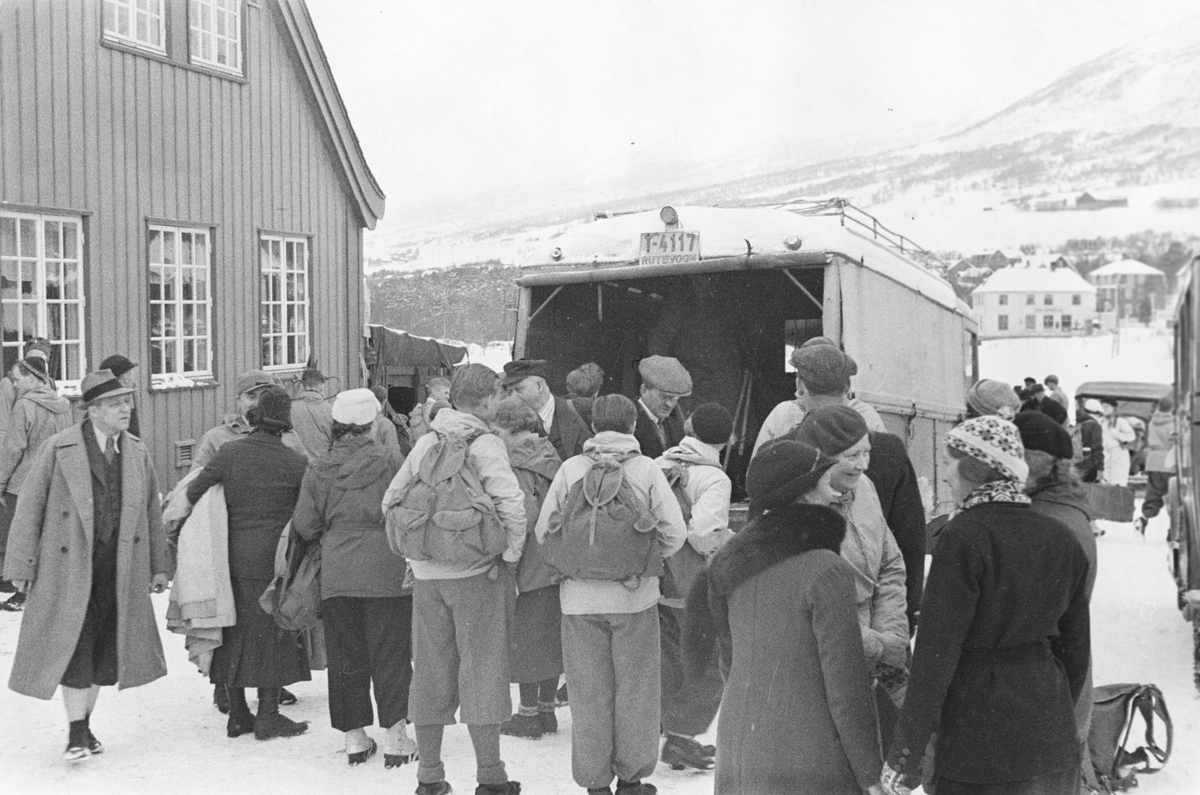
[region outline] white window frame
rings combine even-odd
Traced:
[[[188,385],[195,379],[212,379],[213,343],[212,308],[213,301],[212,278],[213,246],[211,231],[208,227],[151,223],[147,233],[147,259],[149,275],[148,299],[150,308],[148,322],[150,353],[148,369],[153,389]],[[155,297],[153,276],[157,268],[173,278],[159,282],[159,294]],[[160,237],[161,262],[155,261],[154,236],[156,232]],[[203,271],[204,296],[197,298],[196,285],[202,283],[194,277]],[[185,309],[190,306],[192,310],[191,334],[184,323]],[[188,346],[192,346],[193,367],[189,369],[184,366]],[[191,277],[192,291],[191,296],[184,296],[185,277]],[[173,358],[173,369],[166,369],[166,353],[168,344]],[[196,255],[196,241],[199,237],[204,239],[202,258]],[[161,331],[155,334],[155,308],[159,310]],[[202,315],[204,325],[202,331],[197,331],[197,321]],[[173,288],[169,297],[163,294],[168,283]],[[168,239],[171,247],[171,262],[167,262]],[[190,254],[184,240],[185,235],[190,236]],[[205,349],[198,356],[196,346],[202,343]],[[169,322],[172,333],[167,333]]]
[[[102,19],[103,34],[106,39],[161,54],[166,54],[165,0],[103,0]],[[145,40],[138,37],[138,23],[144,21],[147,36]],[[151,30],[157,31],[159,44],[154,44],[149,37]],[[123,16],[127,24],[128,33],[121,33],[119,27]]]
[[[1000,315],[997,317],[998,329],[1000,331],[1005,331],[1009,330],[1009,315]]]
[[[999,305],[1004,305],[1004,306],[1008,305],[1008,294],[999,294]]]
[[[260,352],[263,370],[291,370],[305,367],[311,350],[311,286],[309,276],[310,240],[307,236],[261,233],[259,239],[260,295]],[[295,319],[294,327],[289,327],[288,319]],[[289,283],[293,288],[290,298],[287,289]],[[289,350],[289,341],[295,346]]]
[[[189,56],[193,64],[241,75],[243,71],[242,38],[242,0],[188,0],[189,34]],[[232,60],[227,63],[221,63],[219,53],[222,44],[227,54],[232,54]]]
[[[80,382],[87,371],[83,244],[84,246],[83,216],[0,211],[0,219],[13,219],[16,233],[15,253],[7,252],[0,241],[0,275],[15,263],[18,267],[18,298],[5,297],[0,286],[0,310],[7,319],[12,312],[25,319],[25,309],[33,305],[34,336],[47,338],[53,347],[51,375],[63,394],[77,394]],[[20,339],[10,341],[0,338],[0,345],[4,350],[15,349],[17,359],[22,355],[27,330],[22,322]],[[47,256],[47,224],[56,224],[59,257]],[[31,268],[34,283],[32,299],[21,297],[19,283],[24,281],[25,268]],[[61,288],[71,282],[65,278],[66,266],[74,264],[76,271],[74,297],[67,297]],[[33,252],[27,251],[22,238],[21,230],[24,223],[35,224]],[[73,371],[68,370],[67,346],[77,347],[77,364]],[[74,315],[77,336],[66,337],[69,313]],[[60,288],[59,298],[49,298],[46,293],[56,277]],[[73,225],[75,242],[71,251],[64,230],[64,225]],[[51,326],[53,318],[52,305],[59,308],[59,333],[55,334]]]

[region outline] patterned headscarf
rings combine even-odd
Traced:
[[[952,429],[947,436],[947,445],[983,462],[1005,475],[1010,480],[1023,485],[1028,477],[1028,465],[1024,458],[1024,449],[1017,427],[1012,423],[997,416],[989,415],[968,419]]]

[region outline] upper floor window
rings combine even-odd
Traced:
[[[106,38],[164,53],[166,52],[163,4],[164,0],[103,0],[103,30]]]
[[[1035,295],[1031,293],[1026,295],[1026,305],[1034,305],[1036,300]]]
[[[154,386],[169,386],[172,379],[210,376],[212,372],[211,307],[210,275],[211,249],[209,231],[202,229],[152,225],[149,230],[149,272],[151,380]]]
[[[999,294],[999,305],[1008,305],[1008,294]]]
[[[1072,305],[1077,305],[1075,306],[1081,305],[1081,295],[1077,294],[1072,294]]]
[[[1043,300],[1044,305],[1049,306],[1053,305],[1053,294],[1045,294]]]
[[[260,319],[262,363],[265,368],[280,367],[302,367],[307,363],[309,352],[308,240],[303,237],[263,235],[260,240],[261,299]]]
[[[85,373],[84,340],[85,335],[82,266],[83,235],[81,217],[0,212],[0,314],[2,318],[2,340],[3,364],[6,371],[22,356],[24,342],[35,337],[44,337],[51,343],[50,374],[60,385],[77,386]]]
[[[241,0],[189,0],[190,57],[193,63],[242,74],[241,36]]]

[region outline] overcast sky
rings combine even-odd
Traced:
[[[815,0],[666,1],[480,0],[476,2],[388,0],[307,0],[321,40],[370,165],[387,197],[387,221],[515,192],[601,191],[615,185],[658,181],[723,164],[759,173],[854,151],[906,145],[981,119],[1047,84],[1072,67],[1200,11],[1195,0],[901,0],[819,2]]]

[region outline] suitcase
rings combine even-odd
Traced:
[[[1122,522],[1132,522],[1134,518],[1134,492],[1130,487],[1103,483],[1089,483],[1083,484],[1088,493],[1088,500],[1094,519]]]

